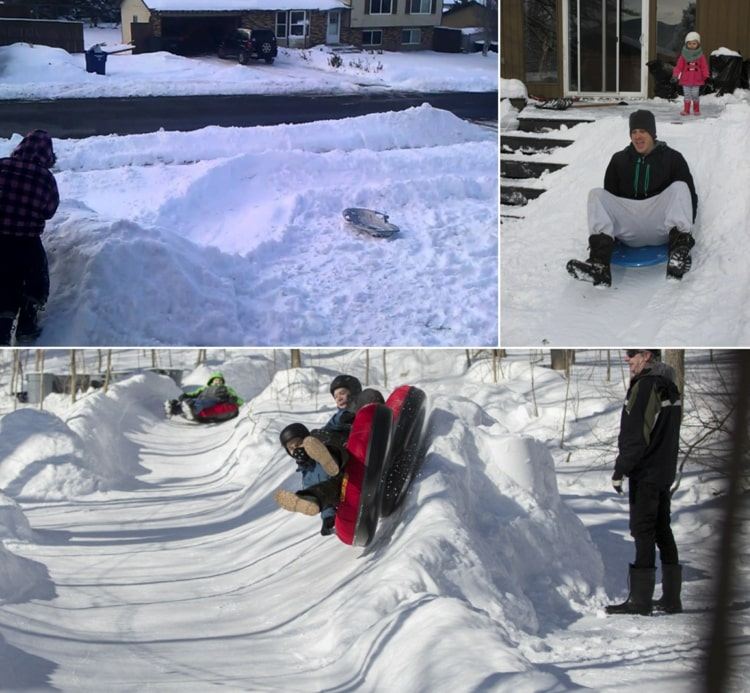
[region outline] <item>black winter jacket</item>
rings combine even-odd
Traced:
[[[622,150],[614,154],[605,172],[604,188],[613,195],[631,199],[643,199],[658,195],[676,181],[684,181],[689,187],[692,200],[694,223],[697,213],[698,199],[688,164],[682,154],[657,139],[655,148],[645,157],[638,153],[632,143]]]
[[[630,384],[621,416],[621,423],[618,441],[619,454],[616,461],[614,478],[627,477],[652,483],[664,490],[670,487],[675,478],[678,453],[681,416],[681,405],[680,394],[675,383],[673,369],[662,363],[656,362],[633,378]]]

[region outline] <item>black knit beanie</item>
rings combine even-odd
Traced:
[[[636,129],[641,129],[647,131],[655,141],[656,139],[656,127],[655,118],[652,112],[647,110],[637,110],[630,114],[629,119],[629,128],[631,133]]]

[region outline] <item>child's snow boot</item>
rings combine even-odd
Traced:
[[[584,262],[573,259],[568,262],[566,268],[570,275],[579,280],[592,282],[594,286],[600,286],[607,287],[611,286],[611,271],[610,264],[614,242],[613,238],[606,234],[594,234],[589,237],[589,259]]]
[[[195,421],[195,415],[192,409],[188,400],[185,400],[181,402],[180,408],[185,418],[191,421]]]
[[[684,106],[682,111],[679,115],[689,115],[690,113],[690,100],[685,99],[687,100],[684,100]]]
[[[678,564],[662,564],[662,598],[653,602],[653,606],[654,610],[661,611],[668,614],[682,613],[683,610],[680,596],[681,592],[682,578],[682,566]]]
[[[693,103],[693,107],[694,115],[700,115],[700,104],[698,100],[694,100]]]
[[[291,512],[296,512],[311,516],[317,515],[321,510],[317,502],[309,497],[283,489],[278,489],[273,496],[277,504],[282,508]]]
[[[667,278],[682,279],[683,275],[691,269],[692,263],[692,259],[690,255],[690,251],[695,244],[695,241],[691,234],[686,232],[682,232],[676,226],[670,230],[669,236],[668,249]]]
[[[335,477],[339,472],[339,466],[324,443],[314,436],[307,436],[303,442],[303,447],[310,458],[318,462],[329,477]]]
[[[626,601],[620,604],[605,606],[606,614],[648,615],[652,614],[653,596],[655,585],[655,568],[638,568],[631,565],[629,571],[629,582],[630,592]]]

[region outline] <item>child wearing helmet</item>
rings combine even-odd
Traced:
[[[302,475],[302,490],[295,493],[284,489],[278,489],[274,494],[274,498],[278,505],[287,510],[312,516],[320,513],[322,518],[321,534],[325,536],[333,534],[336,510],[340,497],[343,476],[342,471],[348,456],[344,448],[329,440],[324,443],[315,432],[311,433],[302,423],[291,423],[280,432],[279,440],[286,453],[296,461],[297,465],[296,471]]]
[[[354,376],[342,374],[335,377],[331,383],[329,390],[337,406],[337,411],[320,430],[336,435],[345,441],[349,434],[354,416],[351,410],[355,397],[361,393],[362,389],[360,381]]]
[[[681,115],[689,115],[692,102],[694,115],[700,115],[700,89],[705,83],[709,76],[709,71],[707,62],[700,45],[701,37],[697,32],[691,31],[686,35],[681,54],[673,71],[673,80],[677,79],[683,89],[684,99],[684,104]]]
[[[181,395],[178,399],[170,400],[165,403],[165,410],[168,416],[178,414],[181,410],[186,418],[193,420],[202,410],[219,402],[231,402],[240,407],[244,402],[234,389],[227,386],[222,372],[217,371],[210,374],[206,385]]]

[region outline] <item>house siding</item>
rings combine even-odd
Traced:
[[[149,23],[150,12],[142,0],[124,0],[121,5],[121,31],[123,43],[130,43],[133,39],[131,31],[131,24],[136,16],[139,23]]]

